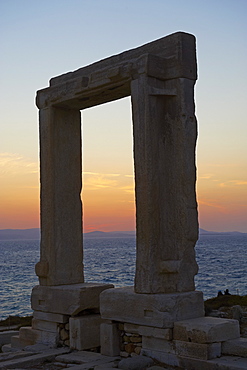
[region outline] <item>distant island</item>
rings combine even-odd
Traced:
[[[40,240],[40,228],[33,228],[31,229],[4,229],[0,230],[0,241],[15,240]],[[113,231],[111,232],[95,231],[84,233],[84,238],[88,239],[91,238],[128,238],[136,236],[136,230],[132,231]],[[236,235],[240,234],[247,235],[247,233],[235,232],[214,232],[205,230],[200,228],[199,231],[199,235]]]
[[[40,229],[38,228],[34,228],[30,229],[4,229],[0,230],[0,240],[36,240],[40,239]]]
[[[135,237],[136,235],[136,231],[120,231],[106,232],[98,231],[94,231],[92,232],[88,232],[83,234],[84,236],[84,238],[120,238],[131,237]]]

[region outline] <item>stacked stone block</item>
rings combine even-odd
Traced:
[[[32,327],[25,327],[20,329],[19,336],[12,338],[12,346],[22,348],[26,346],[41,343],[50,347],[67,346],[79,350],[92,348],[100,346],[100,325],[102,320],[99,314],[99,295],[103,290],[114,287],[110,284],[100,284],[83,283],[61,286],[35,286],[32,293],[32,307],[34,311],[32,323]]]
[[[110,289],[101,293],[100,298],[100,306],[102,318],[110,321],[106,324],[101,325],[101,353],[107,355],[123,355],[126,357],[135,354],[149,354],[153,355],[152,351],[169,354],[176,354],[175,345],[173,339],[173,332],[174,322],[180,320],[204,316],[204,306],[202,292],[193,292],[174,294],[135,294],[133,287],[120,288]],[[134,344],[135,336],[137,341],[138,345]],[[141,349],[136,350],[137,346]]]
[[[240,336],[239,324],[237,320],[228,320],[209,317],[204,317],[196,319],[187,320],[174,323],[173,337],[177,356],[187,357],[204,360],[210,360],[222,356],[222,343],[229,340],[239,338]]]
[[[190,360],[192,360],[194,365],[199,367],[206,364],[210,361],[220,358],[225,355],[232,356],[247,357],[247,338],[239,338],[239,324],[237,320],[222,319],[206,317],[199,318],[174,322],[173,327],[163,328],[126,323],[122,323],[114,321],[109,321],[101,325],[101,354],[111,356],[131,357],[139,355],[148,356],[167,365],[176,366],[188,366]]]
[[[200,292],[181,293],[179,294],[137,295],[131,287],[110,289],[101,293],[100,297],[101,317],[109,322],[101,324],[101,353],[105,355],[128,357],[132,357],[139,354],[150,357],[168,365],[185,367],[192,366],[209,366],[209,361],[213,361],[212,369],[217,369],[217,359],[224,359],[224,355],[247,357],[247,338],[240,338],[239,322],[235,320],[209,317],[204,317],[202,296]]]

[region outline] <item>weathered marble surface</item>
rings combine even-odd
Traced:
[[[94,315],[86,315],[79,317],[71,317],[69,321],[70,331],[70,349],[83,350],[99,347],[100,345],[100,326],[103,321],[98,313]]]
[[[195,319],[179,321],[174,324],[174,329],[173,334],[175,340],[179,340],[187,342],[202,343],[202,344],[207,343],[221,342],[226,341],[231,339],[235,339],[240,337],[239,324],[237,320],[224,319],[209,317],[203,317],[199,318],[195,318]]]
[[[194,277],[198,270],[195,255],[194,247],[198,237],[198,224],[197,205],[195,191],[196,172],[195,163],[195,149],[197,134],[197,124],[194,112],[194,80],[180,78],[167,81],[162,81],[142,75],[140,78],[132,81],[131,92],[134,127],[134,152],[135,174],[137,246],[135,289],[136,293],[166,293],[191,291],[195,290]]]
[[[41,215],[41,230],[40,261],[36,265],[36,273],[39,277],[40,285],[55,285],[84,283],[83,268],[82,229],[82,207],[80,195],[82,186],[81,147],[81,116],[79,111],[62,109],[51,107],[40,110],[40,169],[41,191],[40,197]]]
[[[42,285],[48,286],[79,283],[83,282],[82,245],[82,218],[80,194],[81,190],[81,151],[80,110],[131,95],[133,117],[136,199],[137,255],[135,289],[136,293],[163,293],[194,291],[194,276],[197,272],[194,249],[198,234],[197,207],[195,191],[196,170],[195,165],[195,150],[197,131],[194,102],[194,86],[197,75],[195,40],[193,35],[179,32],[158,40],[52,79],[48,87],[37,92],[37,105],[40,109],[41,181],[41,260],[36,266],[36,272]]]
[[[136,294],[133,287],[125,287],[123,288],[108,289],[101,293],[100,298],[100,310],[102,318],[116,321],[160,328],[171,328],[174,326],[174,322],[192,318],[204,316],[204,307],[202,293],[197,291],[191,292],[167,294]]]
[[[81,284],[76,284],[56,286],[35,286],[33,289],[31,298],[32,310],[51,313],[71,316],[72,315],[78,315],[82,311],[90,309],[95,309],[99,310],[99,296],[102,291],[106,289],[113,288],[113,284],[83,283]]]

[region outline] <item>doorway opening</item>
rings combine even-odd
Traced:
[[[83,160],[82,158],[83,182],[82,194],[84,233],[95,231],[111,232],[116,231],[135,231],[135,207],[134,184],[133,139],[132,126],[131,107],[130,96],[123,99],[108,103],[84,110],[82,113]]]
[[[82,191],[83,213],[84,245],[84,266],[85,282],[112,283],[116,286],[133,285],[135,269],[135,205],[134,182],[133,137],[133,133],[130,96],[119,100],[83,110],[82,115],[82,158],[83,182]]]

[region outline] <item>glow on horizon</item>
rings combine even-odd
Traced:
[[[135,230],[135,206],[133,160],[132,125],[130,107],[130,97],[125,99],[86,110],[82,113],[83,131],[83,189],[81,194],[83,203],[83,220],[84,232],[97,230],[106,231]],[[247,180],[243,173],[243,164],[203,163],[197,167],[197,191],[200,227],[210,231],[239,231],[246,232],[247,221],[246,216],[246,204],[241,200],[246,199],[247,187]],[[1,228],[26,228],[39,227],[39,202],[38,163],[31,162],[17,154],[3,153],[0,157],[1,192],[0,196],[1,208],[5,210],[0,219]],[[118,112],[123,104],[125,114],[118,118]],[[112,135],[108,136],[110,130]]]
[[[38,170],[39,172],[38,164],[16,153],[10,153],[6,152],[4,153],[0,153],[0,182],[1,186],[0,197],[0,228],[3,229],[18,228],[23,229],[39,227],[39,179]]]
[[[197,51],[199,78],[196,84],[196,114],[198,121],[199,133],[197,145],[197,192],[200,228],[214,231],[235,231],[247,232],[247,148],[246,143],[247,131],[246,118],[247,114],[246,93],[247,76],[245,72],[247,60],[246,36],[247,30],[246,14],[247,4],[245,0],[230,1],[210,0],[206,2],[176,0],[172,2],[156,0],[145,2],[140,0],[120,2],[113,0],[87,2],[83,0],[72,0],[67,2],[45,0],[41,2],[10,0],[0,3],[1,68],[3,72],[1,77],[0,176],[0,229],[39,227],[39,208],[38,119],[34,99],[35,91],[47,86],[51,77],[73,70],[180,30],[194,34],[197,40]],[[133,177],[133,150],[130,99],[126,98],[119,101],[83,111],[83,193],[84,231],[97,230],[107,231],[120,230],[133,230],[135,226],[134,184]]]

